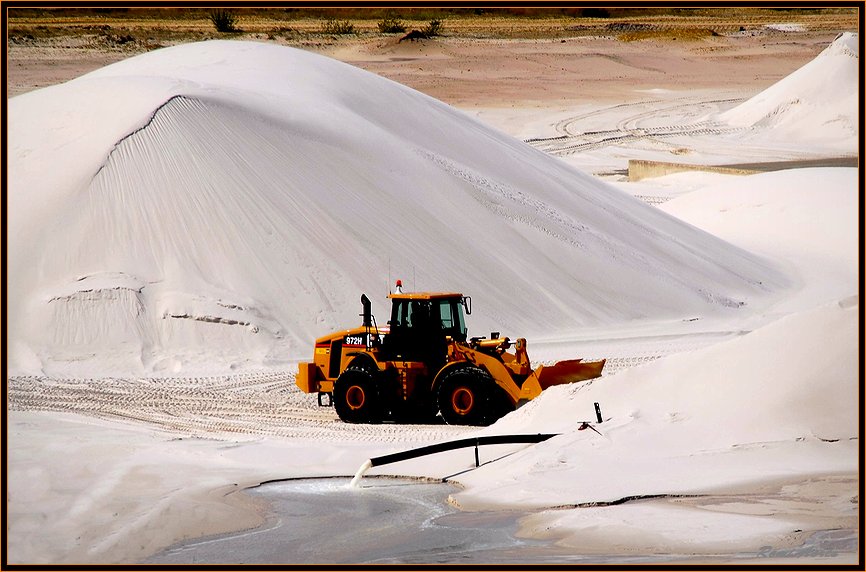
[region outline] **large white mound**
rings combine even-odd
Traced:
[[[838,142],[840,151],[857,152],[859,94],[859,33],[843,33],[815,59],[775,84],[743,103],[719,116],[721,120],[737,126],[772,130],[776,137],[786,137],[795,141],[809,141],[819,138],[823,140]]]
[[[9,100],[9,326],[12,372],[79,373],[90,368],[94,374],[270,365],[308,356],[314,337],[357,322],[359,293],[369,293],[380,322],[387,321],[385,295],[389,275],[421,290],[457,290],[474,296],[473,332],[500,330],[514,338],[618,321],[737,311],[786,281],[761,260],[637,200],[411,89],[333,60],[298,50],[257,43],[216,41],[162,49],[115,64],[62,85],[22,95]]]
[[[801,475],[856,471],[859,427],[858,388],[859,296],[786,317],[735,340],[676,355],[611,376],[571,386],[555,387],[485,430],[493,434],[536,432],[562,432],[558,437],[460,477],[470,487],[461,502],[496,503],[498,498],[534,507],[557,504],[614,501],[630,496],[707,492],[721,486]],[[593,402],[600,403],[605,422],[596,426],[603,436],[589,430],[579,430],[579,420],[594,420]],[[570,498],[562,498],[562,490],[569,490]]]

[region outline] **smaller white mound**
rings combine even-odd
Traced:
[[[801,474],[857,470],[858,402],[858,332],[859,298],[855,296],[808,312],[791,315],[742,337],[698,351],[680,354],[614,375],[573,386],[557,386],[486,430],[493,434],[561,432],[565,434],[459,478],[469,488],[459,496],[461,504],[500,502],[502,498],[529,506],[612,501],[635,495],[680,494],[707,491],[714,487]],[[597,426],[603,435],[577,429],[580,420],[594,420],[593,403],[599,401],[605,421]],[[562,489],[571,491],[571,499],[562,499]]]
[[[776,135],[785,135],[799,141],[818,139],[830,141],[840,139],[846,144],[845,150],[856,151],[858,128],[859,74],[859,33],[843,33],[827,48],[812,61],[762,92],[736,107],[719,115],[718,119],[734,126],[773,130]]]
[[[797,293],[789,292],[774,310],[785,313],[800,311],[846,297],[858,292],[860,195],[857,168],[808,168],[762,173],[746,177],[733,177],[684,195],[659,206],[661,210],[746,250],[783,263],[797,279]]]

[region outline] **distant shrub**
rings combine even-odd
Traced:
[[[218,32],[225,33],[235,33],[241,31],[237,27],[237,17],[231,12],[227,10],[214,10],[210,12],[209,17],[215,28]]]
[[[406,26],[404,22],[395,17],[386,17],[376,25],[381,33],[401,33],[406,31]]]
[[[423,27],[420,31],[422,35],[426,38],[434,37],[441,35],[442,26],[442,22],[439,20],[431,20],[427,26]]]
[[[441,34],[442,22],[438,20],[432,20],[428,25],[419,30],[418,29],[414,29],[400,39],[400,41],[409,40],[428,39],[432,37],[438,36]]]
[[[351,34],[355,32],[353,24],[347,20],[343,21],[339,21],[334,19],[329,19],[323,23],[322,30],[321,30],[323,34],[335,34],[333,35]]]

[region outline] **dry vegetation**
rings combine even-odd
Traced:
[[[794,10],[745,8],[731,9],[596,9],[584,8],[543,10],[539,9],[444,10],[428,9],[265,9],[237,8],[231,11],[237,18],[237,30],[233,35],[249,39],[283,40],[291,44],[309,41],[337,41],[327,33],[329,21],[347,22],[358,37],[383,36],[378,25],[387,18],[399,18],[409,30],[422,28],[432,20],[443,21],[443,35],[462,38],[553,38],[593,35],[623,36],[623,40],[636,39],[642,34],[654,37],[673,37],[676,31],[679,38],[699,37],[708,33],[724,34],[770,23],[796,23],[815,31],[857,25],[857,8],[811,9]],[[92,38],[95,43],[104,40],[112,44],[112,38],[133,38],[124,42],[144,47],[221,37],[225,35],[215,29],[208,10],[174,8],[52,9],[10,8],[8,12],[8,42],[13,43],[60,38]],[[640,30],[628,30],[629,25],[644,28]]]
[[[220,8],[230,13],[232,25],[228,31],[218,32],[211,8],[62,8],[46,9],[7,7],[7,97],[61,82],[128,57],[162,47],[217,38],[268,42],[316,51],[340,59],[351,53],[356,57],[348,61],[419,89],[428,91],[436,73],[449,85],[460,85],[451,70],[432,69],[436,64],[428,60],[423,71],[418,65],[413,68],[416,77],[406,75],[409,70],[398,66],[405,53],[392,55],[393,70],[356,54],[376,52],[369,46],[386,46],[417,30],[414,37],[429,38],[414,46],[412,57],[422,48],[427,53],[465,54],[468,44],[498,45],[500,60],[485,63],[464,56],[465,72],[504,63],[501,58],[519,58],[518,52],[529,50],[542,58],[534,44],[541,42],[595,39],[631,42],[648,40],[698,45],[732,34],[768,35],[767,24],[795,24],[812,35],[834,35],[842,30],[858,30],[859,21],[857,8],[783,9],[736,8],[732,9],[589,8],[551,9],[378,9],[370,8],[332,9]],[[524,44],[514,52],[503,51],[503,42]],[[423,34],[434,21],[442,23],[435,35]],[[434,90],[437,96],[448,99],[449,94]],[[401,43],[404,53],[413,42]],[[398,20],[400,27],[389,26]]]

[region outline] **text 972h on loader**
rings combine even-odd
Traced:
[[[326,396],[344,422],[373,423],[389,420],[418,423],[431,422],[439,413],[447,424],[488,425],[516,408],[521,401],[534,399],[547,387],[599,377],[605,361],[584,362],[580,359],[561,361],[553,365],[531,368],[524,337],[513,341],[494,332],[489,339],[474,337],[468,340],[464,315],[471,312],[471,299],[459,293],[391,293],[391,318],[387,327],[378,327],[371,313],[371,303],[365,295],[361,296],[363,324],[359,327],[333,333],[316,340],[313,362],[300,363],[296,383],[305,393],[318,393],[320,406]]]

